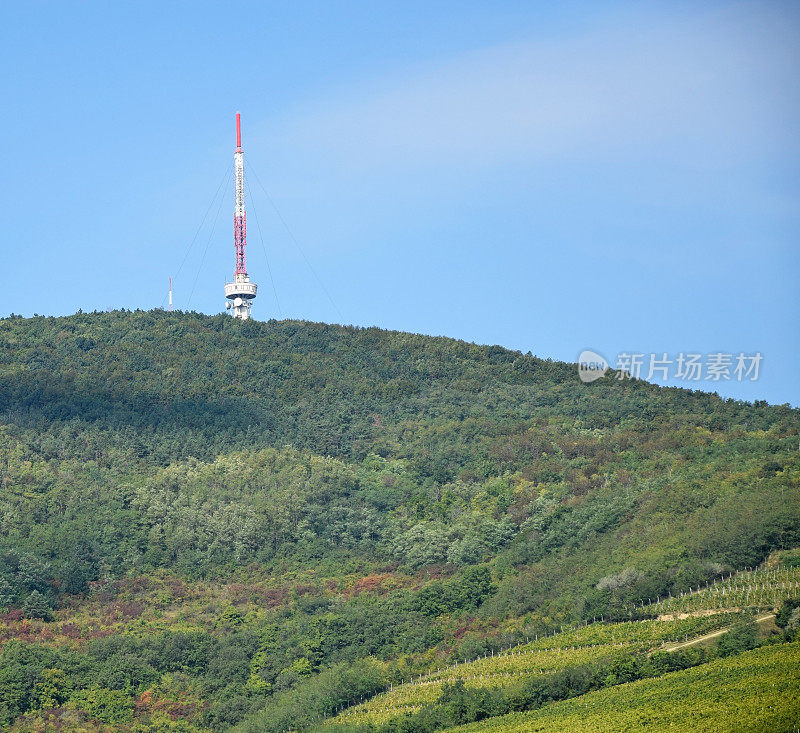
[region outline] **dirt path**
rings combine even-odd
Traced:
[[[673,646],[665,647],[663,651],[672,651],[691,646],[722,635],[726,633],[731,629],[728,627],[696,638],[692,640],[678,644]],[[775,617],[774,613],[761,616],[755,619],[755,623],[762,623],[762,622]]]
[[[661,621],[664,620],[670,621],[677,620],[715,615],[722,613],[732,613],[739,612],[741,609],[737,607],[728,607],[730,608],[718,609],[708,609],[686,612],[663,613],[657,616],[657,620]]]

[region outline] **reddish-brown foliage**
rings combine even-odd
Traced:
[[[392,575],[387,573],[383,574],[379,574],[373,573],[358,580],[349,591],[348,595],[355,596],[365,593],[369,593],[378,595],[385,594],[389,589],[387,586],[391,583]]]
[[[138,601],[117,601],[114,607],[118,614],[119,619],[126,620],[140,617],[144,610],[144,604]]]
[[[76,624],[70,622],[61,624],[60,631],[61,635],[65,636],[70,639],[79,639],[82,635],[82,631],[80,627]]]
[[[289,592],[287,588],[276,588],[274,589],[265,589],[261,591],[259,600],[264,605],[271,607],[276,607],[287,603],[289,596]]]

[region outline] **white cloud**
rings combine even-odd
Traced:
[[[414,168],[453,163],[491,165],[522,159],[552,159],[623,154],[636,157],[682,152],[687,162],[696,157],[722,165],[784,148],[789,142],[799,109],[794,80],[798,67],[794,45],[798,16],[781,12],[780,7],[758,3],[675,17],[651,14],[611,22],[588,33],[551,41],[516,42],[467,53],[441,64],[362,83],[310,103],[287,117],[270,133],[298,154],[330,159],[355,171],[385,167]]]

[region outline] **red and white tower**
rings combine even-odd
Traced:
[[[250,281],[246,268],[246,222],[243,153],[241,145],[241,134],[240,115],[237,111],[236,118],[237,146],[234,154],[235,174],[235,200],[234,223],[235,266],[233,282],[225,284],[226,308],[230,310],[233,317],[245,320],[249,318],[253,299],[257,296],[257,285]]]

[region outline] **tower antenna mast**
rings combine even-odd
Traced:
[[[241,143],[241,128],[240,113],[236,112],[236,129],[237,145],[234,155],[235,177],[234,243],[235,251],[235,265],[233,282],[225,283],[226,308],[231,311],[232,317],[244,320],[249,319],[253,300],[256,296],[257,290],[257,285],[249,279],[246,267],[246,222],[243,153]]]

